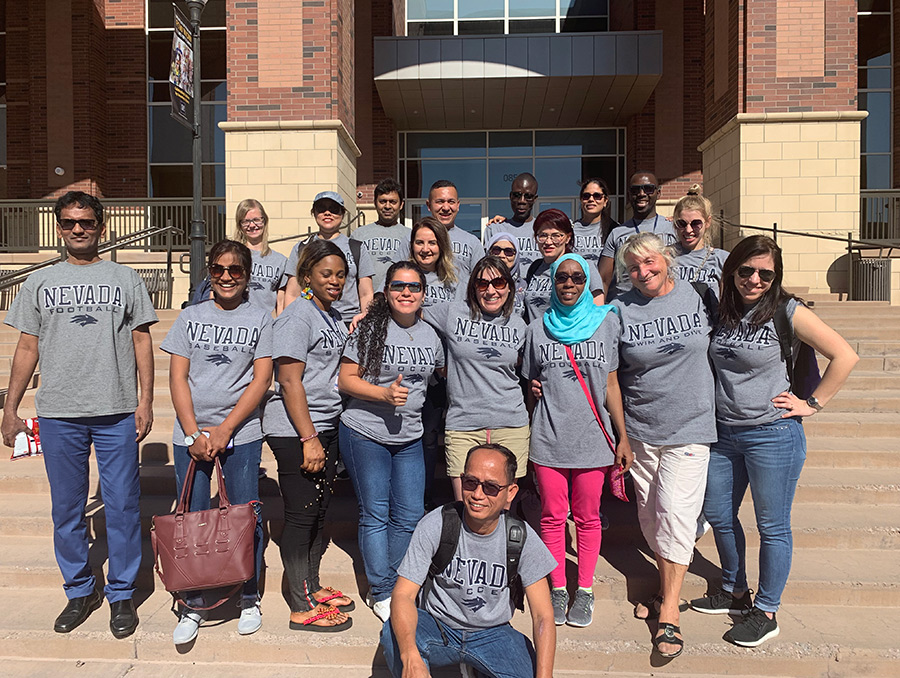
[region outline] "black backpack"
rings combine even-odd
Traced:
[[[462,502],[452,502],[442,506],[442,528],[439,546],[432,559],[426,580],[422,588],[419,599],[419,607],[423,606],[434,585],[434,578],[446,569],[457,550],[462,524],[464,508]],[[524,612],[524,588],[518,572],[519,563],[526,537],[525,522],[503,510],[506,519],[507,541],[507,583],[512,601],[517,609]]]
[[[782,358],[785,362],[787,375],[792,392],[800,398],[805,400],[811,396],[821,381],[821,377],[814,348],[801,341],[795,362],[792,348],[793,347],[794,335],[791,323],[788,318],[786,309],[788,298],[778,304],[773,319],[780,346]]]
[[[708,315],[710,325],[714,327],[718,319],[718,310],[719,302],[712,288],[705,283],[695,281],[690,283],[693,288],[702,299]]]

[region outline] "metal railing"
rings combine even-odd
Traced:
[[[770,233],[772,238],[777,242],[779,235],[786,235],[823,240],[841,243],[846,248],[847,258],[847,274],[848,286],[847,299],[854,300],[854,253],[858,254],[855,260],[859,259],[862,251],[878,250],[878,257],[892,257],[895,249],[900,249],[900,236],[894,237],[884,237],[875,239],[863,238],[854,238],[853,232],[847,232],[846,238],[838,236],[818,233],[803,232],[779,228],[777,222],[773,223],[772,227],[763,227],[736,223],[724,218],[724,212],[713,218],[719,227],[720,245],[723,249],[726,239],[743,237],[742,230],[750,230]],[[883,235],[888,235],[888,231],[878,231]]]
[[[171,248],[175,251],[188,251],[191,216],[191,201],[186,199],[104,199],[106,234],[112,244],[136,233],[173,225]],[[33,252],[56,249],[62,251],[61,243],[56,232],[56,220],[53,212],[54,200],[0,200],[0,250],[6,253]],[[206,223],[207,242],[217,242],[226,236],[225,200],[221,198],[205,198],[203,202],[203,217]],[[124,248],[155,252],[165,251],[169,246],[166,236],[160,235],[149,239],[145,237],[130,242]]]
[[[900,190],[865,190],[860,192],[860,237],[866,240],[900,242]]]
[[[362,210],[358,210],[355,216],[346,224],[342,226],[340,230],[345,231],[347,235],[349,235],[351,226],[356,222],[360,222],[357,227],[365,225],[365,214]],[[304,233],[268,240],[270,245],[274,243],[296,240],[307,237],[313,234],[315,232],[311,230]]]

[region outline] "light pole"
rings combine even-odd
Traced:
[[[202,176],[201,111],[200,24],[200,18],[208,0],[185,0],[189,10],[193,37],[193,111],[192,168],[193,199],[190,238],[190,295],[192,296],[202,279],[206,249],[205,223],[202,212]]]

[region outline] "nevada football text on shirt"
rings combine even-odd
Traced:
[[[539,344],[540,360],[545,367],[566,367],[570,365],[564,344],[557,342]],[[570,346],[576,361],[592,361],[602,363],[606,362],[604,343],[591,339]]]
[[[103,284],[76,284],[44,287],[41,291],[44,309],[52,313],[84,313],[106,311],[112,311],[123,308],[122,291],[120,287]]]
[[[187,337],[191,344],[191,347],[214,352],[233,352],[250,353],[256,347],[260,334],[260,327],[226,326],[187,320],[186,325]]]

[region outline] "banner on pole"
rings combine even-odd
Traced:
[[[194,106],[193,37],[189,22],[173,4],[174,14],[174,30],[169,78],[170,97],[172,105],[171,116],[190,130],[194,129]]]

